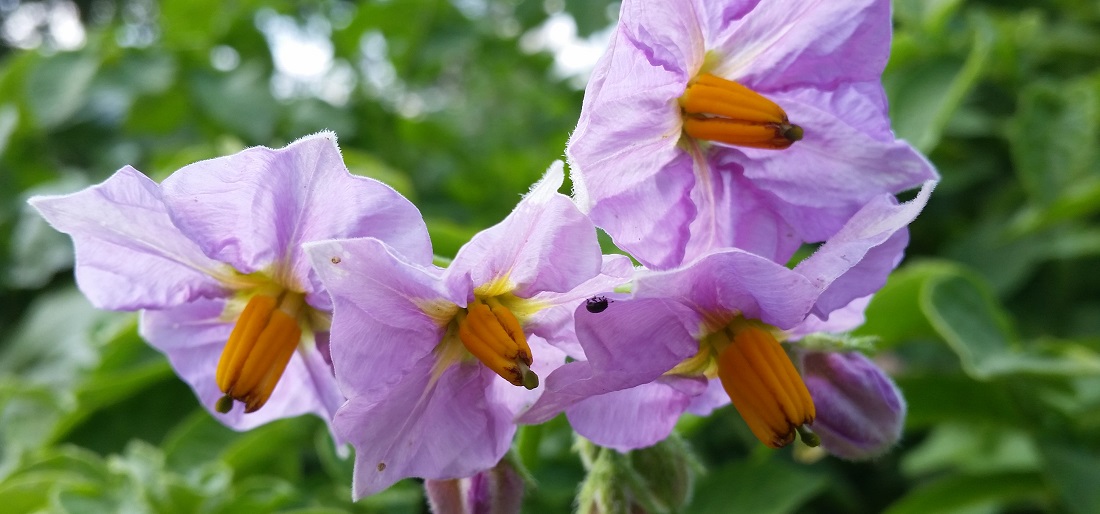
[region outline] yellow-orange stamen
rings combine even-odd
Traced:
[[[731,336],[730,344],[720,352],[718,359],[718,375],[725,390],[754,435],[765,444],[774,448],[782,447],[793,441],[796,432],[804,425],[812,424],[816,414],[812,399],[801,377],[775,337],[764,329],[749,324],[728,330]]]
[[[538,377],[530,368],[532,362],[532,354],[524,333],[517,319],[511,311],[493,297],[486,300],[475,299],[465,311],[461,311],[457,314],[458,336],[464,347],[484,364],[512,384],[533,390],[538,384]]]
[[[233,407],[231,399],[245,403],[245,412],[254,412],[266,403],[288,364],[301,339],[302,330],[298,318],[304,306],[304,295],[297,293],[285,292],[278,297],[259,293],[250,299],[241,314],[220,357],[215,377],[218,385],[225,395],[216,405],[217,410],[224,413]]]
[[[790,123],[785,111],[775,103],[741,84],[709,74],[701,74],[687,88],[679,103],[684,113],[684,131],[692,138],[715,141],[732,145],[769,149],[785,149],[803,137],[803,128]]]

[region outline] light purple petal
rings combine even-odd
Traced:
[[[701,416],[709,416],[716,409],[731,403],[729,396],[726,392],[719,379],[715,378],[707,381],[707,388],[703,393],[693,398],[692,403],[688,406],[687,411],[693,414]]]
[[[856,124],[859,119],[873,116],[859,110],[872,108],[862,103],[862,97],[851,88],[835,93],[808,92],[799,96],[791,95],[778,99],[795,121],[805,128],[804,139],[781,152],[738,148],[733,158],[744,166],[746,177],[760,190],[766,191],[776,199],[773,206],[805,241],[823,241],[837,231],[848,218],[872,198],[883,193],[899,193],[936,177],[935,171],[922,155],[905,142],[890,138],[885,140],[867,123]],[[846,112],[844,119],[834,112]]]
[[[707,41],[708,50],[716,48],[721,41],[731,33],[733,27],[748,14],[754,10],[761,0],[730,0],[719,2],[695,0],[694,4],[698,22]]]
[[[685,268],[663,272],[638,273],[634,293],[637,298],[678,298],[701,314],[740,314],[750,319],[757,319],[784,329],[792,327],[804,318],[817,297],[818,291],[809,280],[797,273],[767,259],[735,249],[711,253]]]
[[[585,161],[573,152],[574,191],[578,204],[589,207],[589,215],[594,223],[608,233],[618,247],[628,252],[646,266],[657,269],[666,269],[682,263],[689,236],[688,226],[697,214],[697,207],[691,200],[690,193],[695,181],[695,164],[689,154],[677,148],[661,143],[648,147],[632,146],[629,153],[615,157],[616,161],[583,167]]]
[[[700,176],[690,196],[698,209],[698,214],[690,226],[691,239],[689,240],[684,261],[689,262],[721,248],[735,247],[777,262],[786,262],[802,243],[797,233],[772,206],[776,201],[774,195],[760,189],[745,177],[742,166],[735,161],[740,157],[739,151],[719,146],[712,146],[707,150],[706,161],[709,166],[699,170]]]
[[[569,406],[589,397],[629,388],[651,382],[698,351],[698,343],[683,326],[686,308],[676,302],[659,299],[613,301],[602,313],[589,313],[584,306],[578,307],[575,314],[577,334],[588,360],[569,363],[557,369],[545,379],[546,390],[532,408],[518,418],[520,422],[531,424],[546,421]]]
[[[601,446],[608,447],[623,452],[654,445],[669,436],[680,416],[688,407],[694,398],[706,389],[705,380],[676,377],[668,377],[653,382],[588,398],[570,407],[566,411],[570,424],[578,434]]]
[[[816,315],[811,314],[800,324],[787,332],[789,340],[796,340],[813,333],[842,333],[849,332],[862,325],[865,321],[865,310],[873,295],[869,295],[852,300],[848,305],[829,313],[827,320],[823,320]]]
[[[887,61],[892,27],[889,0],[862,0],[851,2],[836,2],[824,0],[796,2],[759,2],[746,14],[741,2],[712,2],[696,0],[703,17],[718,18],[712,10],[718,8],[732,9],[732,13],[742,15],[724,25],[708,24],[707,46],[721,56],[713,72],[717,75],[740,81],[759,91],[776,90],[808,85],[824,89],[843,82],[878,81]]]
[[[528,334],[535,334],[545,339],[551,344],[564,350],[575,358],[579,355],[583,355],[576,340],[573,315],[578,305],[582,305],[591,297],[601,295],[611,298],[615,288],[629,281],[634,274],[634,266],[628,257],[621,255],[604,255],[600,274],[588,280],[566,293],[540,292],[529,299],[547,306],[525,321],[524,327]]]
[[[536,389],[528,390],[523,387],[519,387],[499,377],[491,383],[486,393],[487,400],[495,404],[503,405],[515,416],[527,409],[540,397],[545,388],[545,379],[555,370],[565,364],[566,356],[565,352],[537,336],[528,335],[528,343],[531,348],[533,361],[531,368],[540,378],[540,385]]]
[[[172,307],[198,298],[225,295],[224,289],[213,275],[227,273],[226,266],[206,257],[197,245],[182,234],[170,221],[157,184],[133,168],[126,165],[103,183],[69,195],[32,197],[29,201],[54,228],[72,236],[76,253],[75,276],[80,289],[97,308],[119,310]]]
[[[437,270],[408,262],[384,243],[373,238],[313,242],[304,246],[317,273],[333,300],[334,308],[329,349],[340,389],[348,397],[358,396],[378,388],[391,386],[406,375],[409,369],[432,351],[443,337],[446,328],[423,311],[427,305],[445,306],[453,303],[441,289]]]
[[[234,325],[221,318],[226,303],[219,299],[200,299],[171,309],[158,311],[148,310],[141,312],[140,333],[153,347],[165,354],[177,374],[191,386],[203,407],[207,409],[215,419],[236,430],[244,431],[277,419],[312,413],[327,421],[331,419],[340,403],[332,395],[339,395],[330,371],[327,375],[319,369],[312,372],[305,359],[319,358],[313,349],[303,349],[293,355],[267,403],[256,412],[245,414],[243,404],[236,403],[230,413],[222,414],[215,411],[214,406],[224,394],[217,385],[215,378],[218,361]]]
[[[678,101],[696,68],[679,60],[690,54],[693,60],[702,58],[701,40],[694,42],[690,8],[681,2],[623,4],[622,24],[616,30],[610,47],[599,62],[587,89],[579,121],[566,149],[578,205],[624,249],[649,266],[670,267],[680,263],[687,238],[687,225],[695,215],[688,193],[694,181],[692,157],[677,145],[682,133],[681,111]],[[672,22],[652,29],[646,27],[650,19],[666,19]],[[643,33],[658,39],[639,39]],[[671,11],[669,19],[661,12],[666,10]]]
[[[429,383],[435,356],[425,357],[400,380],[376,398],[351,398],[337,414],[334,423],[338,432],[356,448],[352,496],[357,499],[376,493],[407,477],[445,479],[465,477],[493,466],[503,457],[510,445],[515,429],[509,409],[487,399],[486,392],[493,382],[503,380],[483,365],[475,364],[454,365],[447,369],[434,384]]]
[[[544,176],[520,202],[512,213],[500,223],[474,236],[458,253],[446,273],[451,287],[464,287],[470,290],[506,277],[516,288],[512,293],[520,297],[529,297],[540,291],[566,292],[599,273],[602,259],[594,225],[567,197],[557,192],[564,179],[561,161],[553,164]]]
[[[624,37],[631,43],[636,52],[640,52],[651,66],[681,73],[688,78],[694,75],[703,64],[706,50],[704,36],[698,22],[695,3],[689,0],[669,0],[661,2],[629,1],[622,4],[620,12],[619,25]]]
[[[166,203],[177,226],[201,245],[206,254],[245,273],[264,270],[279,262],[281,279],[296,282],[287,285],[312,293],[318,293],[317,285],[309,278],[309,264],[300,247],[301,243],[323,239],[373,237],[384,240],[416,264],[429,264],[432,256],[426,228],[418,210],[390,187],[375,180],[351,175],[343,164],[333,133],[324,132],[298,140],[282,149],[254,147],[233,155],[190,164],[163,181]]]
[[[898,264],[908,240],[907,226],[923,209],[935,185],[935,181],[927,181],[914,199],[899,205],[892,195],[883,195],[874,199],[858,212],[844,227],[813,254],[798,265],[794,270],[809,278],[815,286],[822,290],[813,311],[819,318],[828,319],[829,313],[846,305],[856,298],[871,294],[881,288],[890,272]]]

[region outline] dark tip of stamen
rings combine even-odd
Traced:
[[[231,396],[225,395],[217,400],[215,405],[215,409],[218,413],[225,414],[229,412],[232,409],[234,400]]]
[[[821,443],[820,437],[804,426],[799,426],[797,429],[801,440],[806,446],[813,447],[818,447]]]
[[[532,390],[538,387],[539,383],[539,378],[537,374],[529,369],[524,371],[523,378],[523,387],[529,390]]]
[[[799,141],[803,138],[804,132],[802,128],[797,125],[792,124],[790,125],[786,125],[782,127],[782,136],[786,139],[792,142]]]

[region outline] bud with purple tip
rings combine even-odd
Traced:
[[[906,411],[904,399],[892,380],[868,358],[857,352],[835,353],[807,352],[802,355],[803,378],[817,408],[817,416],[812,429],[820,438],[823,446],[829,453],[845,459],[862,460],[876,457],[884,453],[899,440]]]

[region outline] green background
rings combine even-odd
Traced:
[[[411,479],[357,504],[350,503],[350,461],[337,459],[323,424],[315,418],[290,419],[239,434],[222,427],[202,410],[162,357],[137,337],[134,314],[96,311],[75,291],[69,238],[50,230],[24,203],[32,194],[68,192],[102,180],[127,163],[160,180],[184,164],[258,145],[277,147],[320,128],[335,130],[351,171],[385,180],[414,201],[425,214],[438,255],[450,256],[474,233],[499,221],[562,150],[579,112],[583,82],[555,74],[549,51],[525,51],[521,40],[555,13],[572,15],[583,38],[612,24],[618,5],[601,0],[392,0],[388,2],[171,0],[99,1],[37,3],[75,6],[86,34],[82,46],[69,50],[40,25],[38,43],[13,37],[9,24],[35,2],[0,2],[0,336],[0,510],[7,512],[426,512],[419,483]],[[870,463],[849,463],[801,449],[768,450],[757,443],[732,408],[705,418],[685,418],[678,428],[700,463],[688,512],[1069,512],[1100,513],[1100,68],[1100,1],[897,0],[892,56],[884,77],[896,132],[928,154],[944,178],[914,226],[907,259],[868,309],[868,323],[856,334],[879,336],[877,359],[895,376],[910,403],[905,435],[895,451]],[[516,453],[533,478],[524,503],[529,512],[569,511],[584,473],[567,425],[560,419],[520,432]],[[276,20],[309,30],[332,45],[335,73],[307,83],[277,77],[264,27]],[[629,501],[660,492],[667,475],[616,481]],[[334,100],[324,87],[346,88]]]

